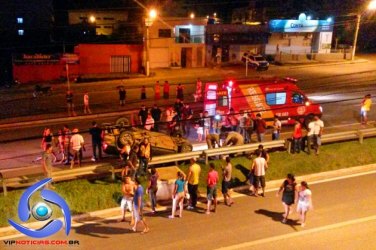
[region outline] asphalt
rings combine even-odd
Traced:
[[[196,68],[174,69],[154,69],[151,77],[141,77],[138,75],[127,77],[127,79],[117,79],[106,81],[99,81],[73,84],[72,88],[76,89],[79,93],[96,86],[101,86],[104,92],[108,85],[122,85],[126,84],[126,89],[137,89],[144,85],[149,89],[153,88],[156,81],[160,81],[161,85],[166,79],[170,82],[172,88],[180,82],[187,84],[195,84],[198,76],[205,81],[212,81],[224,79],[227,77],[235,77],[240,78],[245,76],[239,75],[239,72],[244,73],[243,67],[238,65],[219,68]],[[0,121],[0,129],[12,126],[26,126],[31,122],[43,123],[44,122],[52,122],[56,119],[62,119],[68,121],[77,119],[92,118],[100,117],[113,112],[119,112],[114,109],[112,105],[103,105],[95,109],[95,114],[75,117],[67,117],[64,109],[51,113],[33,114],[29,113],[28,115],[3,117]],[[15,96],[20,95],[24,97],[33,92],[33,85],[27,85],[23,86],[19,86],[9,89],[0,89],[0,93],[4,101],[13,100]],[[362,59],[358,59],[353,61],[328,62],[324,65],[355,64],[368,62],[368,60]],[[65,84],[57,84],[53,86],[57,93],[63,94],[66,88]],[[321,65],[317,63],[305,65],[288,65],[286,66],[292,68],[307,67],[312,67]],[[271,66],[275,69],[282,66]],[[268,72],[264,72],[260,74],[268,74]],[[190,101],[194,101],[191,96]]]
[[[372,173],[376,171],[376,164],[369,164],[371,165],[357,166],[359,167],[346,168],[334,171],[330,171],[324,172],[301,176],[296,176],[297,182],[305,180],[309,183],[322,183],[320,182],[339,180],[351,176],[360,176],[368,173]],[[83,223],[93,223],[110,220],[113,221],[121,218],[119,212],[119,207],[114,208],[90,212],[72,217],[72,226],[74,227]],[[4,240],[24,236],[10,226],[6,227],[0,228],[0,240]],[[278,180],[268,181],[266,184],[266,192],[277,191],[283,181],[282,179]],[[236,199],[245,196],[242,194],[246,193],[250,186],[243,186],[232,190],[233,192],[232,196],[236,203]],[[39,228],[46,223],[43,222],[26,223],[23,225],[29,228]],[[159,204],[157,211],[160,213],[171,211],[171,206],[168,204],[163,206]],[[150,207],[145,207],[145,214],[151,214],[151,211]],[[223,201],[220,197],[219,201]],[[222,194],[217,195],[221,197]]]

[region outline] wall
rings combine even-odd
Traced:
[[[61,79],[63,79],[66,77],[65,64],[38,65],[26,64],[28,65],[13,65],[13,77],[22,83],[32,83],[50,81]],[[71,80],[77,77],[79,69],[78,70],[79,65],[69,65],[69,74]]]
[[[106,74],[110,73],[110,56],[131,56],[131,73],[136,73],[140,72],[141,67],[142,63],[142,57],[143,45],[133,45],[111,44],[81,44],[75,47],[75,53],[79,55],[80,61],[80,69],[79,74]]]
[[[268,43],[265,47],[265,54],[272,55],[279,54],[279,52],[283,52],[293,54],[303,54],[310,53],[312,49],[312,33],[272,33],[269,39]]]

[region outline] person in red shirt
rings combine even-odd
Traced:
[[[169,99],[169,96],[170,86],[168,82],[169,81],[165,81],[163,88],[163,98],[165,99]]]
[[[300,153],[301,148],[302,132],[302,126],[300,122],[299,121],[295,121],[295,124],[293,133],[292,138],[293,136],[293,148],[292,152],[295,153]]]
[[[213,203],[214,207],[213,212],[216,212],[217,200],[217,193],[216,186],[219,180],[218,173],[215,169],[215,167],[214,163],[210,163],[210,166],[207,178],[207,209],[206,214],[210,214],[212,201],[214,201]]]
[[[256,135],[257,133],[257,138],[258,142],[262,142],[264,139],[264,135],[266,131],[266,123],[262,118],[260,113],[259,112],[256,116],[256,119],[254,123],[255,129]]]

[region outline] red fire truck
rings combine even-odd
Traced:
[[[253,117],[259,112],[267,123],[268,126],[272,125],[275,116],[278,116],[283,124],[293,124],[296,119],[302,122],[308,117],[316,115],[322,116],[322,107],[318,104],[312,103],[298,87],[295,79],[290,78],[278,79],[274,78],[267,80],[241,80],[235,81],[231,80],[221,83],[206,83],[205,87],[204,110],[208,111],[211,116],[229,114],[233,109],[234,113],[247,112]]]

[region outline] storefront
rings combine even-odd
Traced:
[[[324,20],[311,20],[310,16],[306,16],[303,12],[299,16],[298,20],[287,20],[283,19],[271,20],[269,22],[269,31],[271,34],[265,47],[265,54],[270,55],[274,55],[282,53],[295,54],[324,53],[330,53],[331,49],[333,28],[334,23],[331,18]]]

